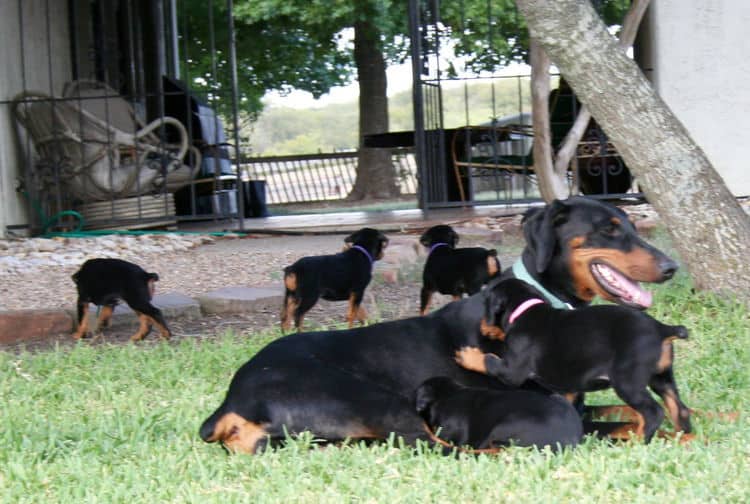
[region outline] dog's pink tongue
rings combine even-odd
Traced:
[[[633,281],[612,268],[603,264],[599,264],[595,267],[600,279],[605,283],[609,292],[618,297],[628,304],[635,305],[645,309],[651,306],[653,299],[651,293],[641,287],[638,283]]]
[[[641,306],[645,309],[650,307],[652,303],[653,299],[652,293],[642,288],[637,284],[633,283],[629,283],[627,288],[628,294],[631,301]]]
[[[637,282],[633,282],[616,271],[610,269],[610,273],[616,279],[614,283],[617,289],[622,292],[622,296],[625,300],[638,305],[644,308],[648,308],[651,306],[653,299],[652,293],[642,288]]]

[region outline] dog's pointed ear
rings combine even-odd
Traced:
[[[541,273],[547,269],[557,246],[557,239],[555,228],[567,218],[569,207],[565,202],[557,199],[542,209],[534,209],[525,214],[522,222],[524,235],[528,247],[534,256],[534,262],[537,272]]]
[[[416,411],[420,415],[424,415],[434,401],[436,392],[433,386],[428,383],[424,383],[415,390],[415,397],[414,402]]]

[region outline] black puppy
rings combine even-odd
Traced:
[[[296,329],[300,331],[304,314],[312,308],[320,297],[330,301],[349,301],[346,318],[351,328],[355,319],[364,322],[367,316],[361,305],[364,292],[371,279],[374,261],[381,259],[389,241],[384,234],[372,228],[363,228],[345,238],[346,249],[341,254],[304,257],[284,269],[285,296],[281,314],[281,326],[284,331],[288,330],[293,318]]]
[[[496,250],[477,247],[456,248],[460,236],[449,225],[437,225],[427,229],[420,238],[420,243],[429,249],[423,272],[423,284],[420,298],[420,314],[424,315],[428,311],[432,295],[437,291],[442,294],[453,296],[454,300],[458,299],[464,294],[472,295],[479,291],[487,282],[499,273],[500,267]]]
[[[624,434],[631,428],[648,443],[662,422],[664,412],[650,394],[648,387],[660,396],[667,407],[676,430],[691,432],[690,412],[680,399],[674,379],[672,341],[677,338],[684,339],[689,336],[686,327],[665,325],[643,312],[629,307],[600,305],[570,310],[555,309],[541,299],[537,290],[519,279],[507,279],[490,288],[484,310],[486,325],[500,327],[506,346],[501,358],[492,353],[483,353],[478,347],[465,347],[457,352],[456,360],[463,367],[496,377],[508,385],[519,386],[529,378],[551,390],[563,394],[572,394],[611,387],[624,402],[636,411],[638,420],[635,426],[626,425]],[[620,433],[610,433],[614,438]]]
[[[138,315],[140,322],[139,330],[130,339],[134,341],[142,340],[150,331],[153,323],[159,328],[161,337],[168,339],[171,333],[159,309],[151,304],[154,291],[154,284],[159,278],[156,273],[148,273],[138,265],[119,259],[100,258],[87,260],[72,277],[77,287],[78,294],[77,307],[77,329],[73,336],[76,340],[88,336],[88,318],[89,302],[101,307],[97,322],[96,332],[109,325],[113,310],[120,300],[124,300]]]
[[[434,433],[438,431],[437,437],[454,446],[468,446],[481,450],[511,445],[543,447],[548,446],[554,449],[577,446],[583,434],[582,421],[574,407],[559,395],[544,395],[535,391],[521,390],[496,390],[463,386],[448,377],[437,377],[426,380],[417,390],[415,396],[416,409]]]

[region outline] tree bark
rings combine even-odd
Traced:
[[[400,194],[396,181],[396,171],[391,160],[391,154],[388,149],[364,147],[363,142],[364,135],[376,133],[384,133],[388,131],[388,110],[386,64],[383,55],[378,46],[378,30],[367,21],[360,21],[354,24],[354,58],[357,69],[359,88],[359,150],[356,180],[352,190],[346,199],[353,200],[388,198]]]
[[[689,270],[697,287],[717,292],[728,290],[750,305],[750,263],[745,256],[750,248],[750,218],[746,215],[700,147],[696,145],[685,128],[656,93],[633,61],[628,58],[609,34],[588,0],[516,0],[519,9],[525,17],[532,37],[540,42],[551,59],[558,67],[581,101],[587,105],[638,180],[647,197],[659,214]]]
[[[553,169],[553,154],[551,142],[549,103],[550,85],[549,73],[550,61],[543,49],[535,39],[531,37],[530,44],[532,119],[534,141],[533,148],[534,170],[537,176],[538,184],[542,198],[548,202],[557,199],[563,199],[569,195],[566,179],[557,175]]]
[[[577,150],[577,146],[584,134],[591,119],[591,114],[586,105],[582,105],[577,117],[567,134],[556,154],[554,165],[554,171],[559,174],[566,170]],[[619,37],[619,47],[626,51],[633,44],[641,21],[650,3],[650,0],[633,0],[623,22],[622,28]]]

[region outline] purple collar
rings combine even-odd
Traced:
[[[430,247],[428,254],[428,256],[437,248],[443,246],[451,247],[450,246],[448,243],[439,242],[434,244]]]
[[[356,249],[363,253],[366,256],[370,263],[371,269],[374,263],[374,260],[370,253],[363,247],[359,245],[352,245],[351,247],[352,249]]]

